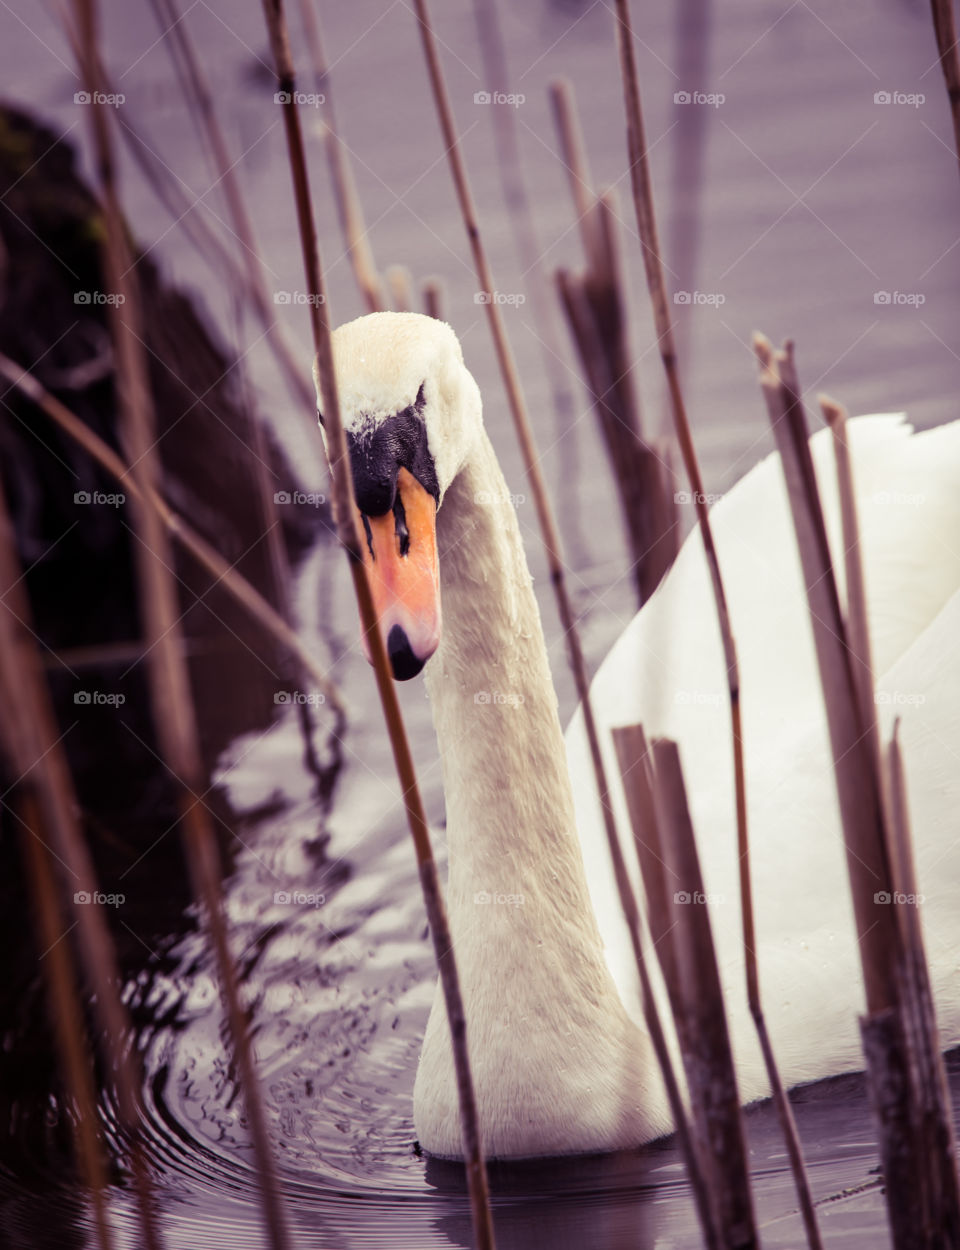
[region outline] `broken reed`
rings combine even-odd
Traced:
[[[628,158],[636,217],[658,345],[669,391],[674,428],[690,487],[714,595],[725,660],[730,706],[743,940],[748,1003],[758,1035],[773,1098],[787,1148],[810,1250],[819,1250],[822,1244],[795,1120],[779,1074],[764,1015],[759,984],[747,814],[745,770],[738,659],[720,567],[707,508],[700,468],[683,398],[663,270],[630,13],[628,0],[616,0],[615,26],[626,123]]]
[[[150,692],[159,751],[175,790],[184,847],[194,891],[203,909],[215,958],[237,1073],[251,1135],[267,1233],[275,1250],[285,1250],[289,1243],[245,1011],[240,999],[239,980],[232,961],[220,893],[221,866],[210,814],[200,797],[205,790],[198,733],[183,642],[180,613],[168,533],[150,500],[158,491],[161,473],[156,447],[155,421],[143,339],[143,320],[139,286],[115,186],[111,124],[104,105],[99,70],[96,0],[73,0],[80,55],[80,72],[93,101],[90,118],[104,223],[101,251],[107,288],[119,297],[107,312],[115,351],[121,439],[131,459],[133,476],[140,487],[140,497],[130,500],[136,538],[135,564],[146,643]]]
[[[872,674],[864,674],[870,651],[864,643],[866,612],[861,570],[847,561],[853,630],[841,610],[812,459],[792,342],[778,351],[759,333],[754,340],[762,389],[782,461],[806,589],[829,730],[867,1004],[861,1027],[868,1082],[875,1114],[888,1212],[896,1250],[928,1250],[960,1242],[960,1197],[945,1084],[919,924],[898,918],[899,909],[877,904],[876,894],[901,890],[913,877],[899,754],[894,744],[885,789],[877,743]],[[859,543],[849,466],[843,451],[843,413],[826,401],[836,435],[845,547]]]
[[[631,367],[619,250],[616,238],[614,199],[609,191],[596,200],[589,218],[593,235],[592,259],[583,275],[558,270],[557,283],[568,324],[580,358],[607,451],[624,518],[639,607],[649,599],[675,559],[679,544],[679,528],[672,470],[664,448],[659,449],[643,440],[638,397]]]
[[[320,308],[325,308],[323,276],[316,240],[306,163],[295,97],[295,77],[282,0],[262,0],[279,90],[288,96],[283,106],[289,158],[308,289],[316,298],[311,304],[313,334],[336,521],[341,544],[348,558],[363,631],[369,647],[417,860],[423,895],[442,986],[450,1031],[460,1107],[463,1146],[475,1240],[478,1250],[494,1250],[495,1242],[487,1177],[479,1130],[479,1118],[469,1061],[466,1018],[451,935],[419,787],[385,645],[376,614],[364,560],[346,438],[341,419],[330,327]]]
[[[752,1204],[747,1147],[720,980],[706,905],[683,906],[677,897],[704,898],[705,894],[676,743],[655,738],[648,749],[641,726],[613,730],[633,826],[634,840],[647,897],[651,932],[661,965],[681,1049],[694,1125],[694,1147],[705,1197],[697,1208],[708,1246],[742,1250],[759,1246]]]

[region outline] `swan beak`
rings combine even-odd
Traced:
[[[436,533],[436,500],[406,468],[398,470],[396,502],[393,510],[377,517],[360,514],[367,536],[366,564],[375,608],[396,680],[407,680],[417,675],[439,645],[441,625],[439,575]],[[368,641],[364,635],[363,644],[368,661],[371,657]]]

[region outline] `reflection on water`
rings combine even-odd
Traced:
[[[704,89],[725,97],[708,115],[698,271],[682,256],[676,268],[711,301],[691,305],[688,396],[711,490],[729,486],[768,446],[748,343],[753,328],[797,337],[804,384],[834,390],[854,412],[905,407],[921,425],[954,417],[958,272],[956,181],[947,114],[926,10],[905,5],[861,12],[743,0],[717,7]],[[232,743],[219,769],[233,862],[224,888],[291,1219],[303,1245],[421,1249],[470,1244],[462,1170],[420,1158],[413,1139],[410,1092],[434,980],[417,881],[367,670],[356,652],[352,599],[336,552],[319,552],[299,582],[299,607],[306,634],[330,641],[353,714],[345,773],[327,824],[321,827],[291,710]],[[139,1026],[146,1067],[149,1152],[158,1177],[167,1245],[205,1250],[262,1244],[252,1163],[214,983],[173,857],[154,863],[150,951],[129,941],[127,998]],[[512,483],[521,476],[431,114],[416,32],[406,8],[365,1],[324,11],[338,100],[379,260],[446,278],[448,309],[485,396],[488,425]],[[668,1143],[623,1157],[491,1168],[500,1247],[650,1247],[700,1244],[677,1152]],[[561,71],[575,82],[596,179],[626,192],[621,114],[606,5],[541,5],[504,12],[514,76],[527,101],[517,118],[548,266],[578,263],[576,234],[547,113],[545,84]],[[2,1064],[7,1129],[0,1145],[0,1242],[11,1247],[82,1247],[92,1238],[89,1213],[73,1187],[63,1113],[51,1099],[52,1075],[33,956],[24,946],[22,968],[11,959]],[[258,60],[266,54],[259,5],[217,1],[190,11],[190,24],[207,55],[277,289],[298,289],[299,261],[279,125]],[[873,1136],[860,1081],[845,1079],[804,1094],[797,1112],[815,1187],[829,1244],[885,1244],[885,1217],[875,1182]],[[580,508],[590,540],[573,577],[592,661],[603,655],[634,609],[604,458],[585,411],[577,423],[582,479],[561,484],[561,518]],[[178,174],[199,191],[209,187],[144,5],[107,2],[108,57],[136,115]],[[497,274],[519,285],[491,162],[488,120],[472,106],[479,62],[467,0],[437,13],[454,97]],[[7,91],[80,140],[63,36],[37,11],[31,31],[6,19],[0,64]],[[646,6],[636,17],[655,171],[665,189],[674,126],[690,129],[673,96],[698,86],[680,81],[672,46],[669,7]],[[786,1161],[769,1107],[748,1114],[763,1244],[794,1247],[801,1236]],[[219,278],[201,265],[133,174],[124,187],[140,239],[163,239],[154,256],[201,296],[220,326],[234,325]],[[317,439],[291,411],[261,347],[245,358],[274,424],[310,485],[320,474]],[[638,255],[625,202],[622,219],[647,425],[657,427],[659,385]],[[535,330],[514,307],[508,324],[551,473],[558,464]],[[441,826],[442,806],[430,718],[419,682],[402,691],[432,819]],[[358,312],[317,158],[318,221],[338,321]],[[136,1246],[136,1220],[119,1162],[111,1201],[120,1245]],[[541,600],[564,710],[572,706],[552,604]],[[537,586],[546,586],[532,512],[522,518]],[[873,102],[886,89],[926,96],[917,108]],[[306,318],[292,307],[288,323],[308,359]],[[882,292],[923,294],[923,302],[875,302]],[[106,1104],[116,1159],[125,1154]],[[673,207],[664,190],[658,197],[668,225]]]

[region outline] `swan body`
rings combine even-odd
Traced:
[[[636,974],[617,900],[580,715],[575,717],[564,743],[539,615],[514,507],[482,423],[480,397],[451,328],[418,314],[379,313],[349,323],[334,332],[334,360],[381,620],[398,678],[423,667],[440,747],[446,801],[449,862],[448,909],[467,1012],[468,1039],[485,1151],[495,1158],[596,1152],[631,1146],[671,1131],[671,1117],[639,1007]],[[715,506],[712,517],[740,658],[761,978],[768,1021],[788,1084],[859,1068],[860,975],[824,713],[800,572],[779,463],[770,456]],[[960,423],[915,436],[899,417],[860,418],[850,424],[882,727],[901,715],[927,941],[944,1042],[960,1040],[960,873],[956,855],[960,694],[956,641],[960,624]],[[622,834],[629,830],[608,728],[637,721],[680,742],[744,1102],[769,1093],[744,998],[730,740],[721,649],[702,547],[693,534],[660,589],[626,630],[597,675],[592,691]],[[420,1142],[434,1156],[461,1157],[459,1114],[444,1004],[439,991],[429,1018],[414,1090],[414,1122]],[[842,555],[827,441],[812,439],[835,558]],[[436,532],[409,539],[403,517],[422,516],[427,498]],[[436,552],[416,569],[412,557],[435,538]],[[438,561],[443,627],[431,569]]]

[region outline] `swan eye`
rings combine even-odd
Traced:
[[[393,511],[396,535],[399,542],[399,552],[402,558],[408,555],[410,544],[410,536],[406,521],[406,513],[400,492],[398,491],[394,502]]]

